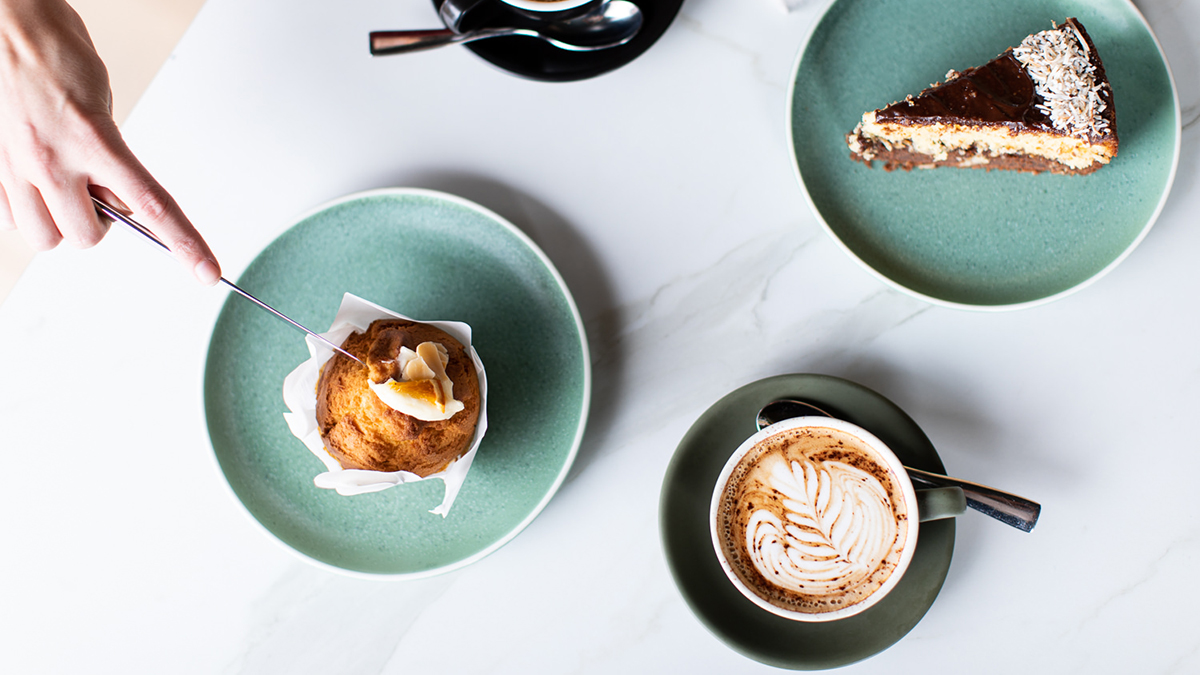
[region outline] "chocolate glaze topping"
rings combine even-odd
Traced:
[[[876,121],[903,124],[938,122],[977,124],[990,123],[1054,131],[1049,117],[1035,106],[1041,101],[1035,90],[1034,83],[1010,49],[984,65],[966,70],[946,82],[926,89],[919,95],[893,104],[877,112]]]

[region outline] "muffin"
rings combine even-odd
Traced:
[[[478,375],[465,346],[436,326],[402,319],[382,319],[373,321],[365,332],[353,332],[340,346],[363,361],[365,366],[337,353],[323,366],[317,383],[316,422],[327,452],[344,468],[384,472],[406,471],[424,477],[440,472],[470,450],[480,415],[481,399]]]

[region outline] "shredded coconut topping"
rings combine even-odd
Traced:
[[[1037,104],[1038,109],[1048,115],[1054,127],[1073,136],[1104,135],[1108,134],[1108,124],[1100,115],[1107,108],[1100,95],[1104,83],[1096,84],[1095,68],[1089,59],[1086,41],[1068,24],[1028,36],[1013,51],[1013,56],[1024,65],[1035,85],[1035,89],[1045,102]]]

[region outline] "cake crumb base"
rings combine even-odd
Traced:
[[[916,151],[907,146],[892,144],[890,148],[877,140],[859,136],[855,138],[848,137],[848,145],[858,149],[850,152],[850,158],[872,168],[877,160],[885,171],[921,169],[931,169],[941,167],[1013,171],[1033,174],[1048,173],[1064,175],[1086,175],[1094,172],[1105,164],[1097,162],[1083,168],[1074,168],[1048,158],[1032,155],[1003,155],[991,156],[974,148],[949,150],[943,158]]]

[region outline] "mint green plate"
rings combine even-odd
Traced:
[[[482,558],[516,536],[544,508],[565,477],[582,437],[590,400],[590,366],[584,330],[571,295],[549,260],[525,235],[497,215],[459,197],[424,190],[392,189],[351,195],[313,211],[269,245],[239,278],[239,285],[318,333],[328,328],[346,291],[416,319],[464,321],[473,328],[473,343],[487,370],[489,426],[465,483],[446,519],[428,512],[442,501],[443,483],[434,479],[349,498],[314,486],[313,477],[325,468],[289,430],[283,418],[282,384],[285,376],[309,356],[301,333],[232,293],[220,313],[211,340],[205,372],[205,410],[216,459],[231,489],[253,518],[277,539],[314,563],[354,574],[423,577],[461,567]]]
[[[949,570],[955,541],[956,519],[922,522],[913,561],[898,585],[877,604],[853,617],[822,623],[799,622],[776,616],[749,601],[729,582],[713,550],[708,521],[709,507],[716,481],[730,455],[756,431],[755,414],[768,402],[784,398],[807,401],[838,417],[869,430],[885,442],[907,466],[944,474],[945,469],[929,438],[905,412],[883,396],[861,385],[836,377],[812,374],[788,374],[756,381],[731,392],[706,410],[683,437],[668,467],[660,496],[660,530],[668,566],[685,601],[704,625],[729,647],[748,657],[779,668],[814,670],[839,667],[874,656],[899,641],[922,619],[938,595]]]
[[[788,115],[795,167],[812,207],[831,235],[852,257],[889,284],[933,303],[977,309],[1010,309],[1048,302],[1085,286],[1116,266],[1147,234],[1168,195],[1178,161],[1181,134],[1178,99],[1170,71],[1154,35],[1133,4],[1121,0],[835,0],[815,27],[794,68]],[[1110,165],[1089,176],[1030,175],[999,171],[945,169],[886,172],[851,160],[844,140],[866,111],[879,108],[942,79],[947,71],[982,64],[1030,34],[1074,16],[1086,27],[1098,49],[1113,88],[1120,148]]]

